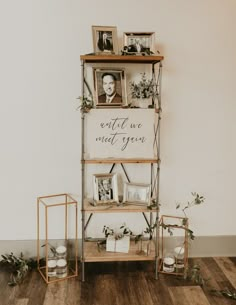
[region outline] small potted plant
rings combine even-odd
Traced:
[[[156,84],[153,79],[148,79],[146,73],[141,73],[141,80],[138,82],[133,82],[135,81],[130,82],[130,88],[131,96],[136,102],[136,107],[145,108],[154,108],[153,101],[158,95],[157,85]]]

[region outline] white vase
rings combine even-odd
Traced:
[[[136,107],[145,109],[148,108],[149,105],[151,105],[151,98],[136,98],[133,102],[133,106]]]

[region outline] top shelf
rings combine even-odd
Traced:
[[[79,58],[85,62],[90,63],[137,63],[141,63],[154,64],[159,62],[163,60],[164,58],[163,56],[147,55],[143,56],[135,55],[81,55]]]

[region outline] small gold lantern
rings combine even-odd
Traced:
[[[178,275],[182,275],[186,272],[188,263],[188,227],[188,218],[174,216],[162,215],[160,220],[159,241],[159,259],[160,257],[159,266],[159,272],[161,273]]]

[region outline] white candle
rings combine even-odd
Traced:
[[[174,272],[174,267],[175,259],[171,256],[166,255],[168,256],[164,257],[163,262],[163,271],[168,272]]]
[[[66,252],[67,250],[65,246],[60,246],[56,248],[56,253],[58,258],[65,258],[66,256]]]
[[[176,247],[175,246],[174,253],[175,251],[175,256],[178,257],[183,257],[184,255],[184,248],[180,246]]]
[[[179,246],[174,248],[175,262],[176,260],[175,264],[176,270],[178,272],[182,272],[184,267],[184,252],[185,254],[184,248],[183,246]]]
[[[58,278],[62,278],[67,276],[67,263],[65,259],[59,259],[57,262],[57,268],[56,273]]]
[[[47,264],[48,270],[48,277],[55,277],[56,275],[56,267],[57,263],[55,259],[49,259]]]

